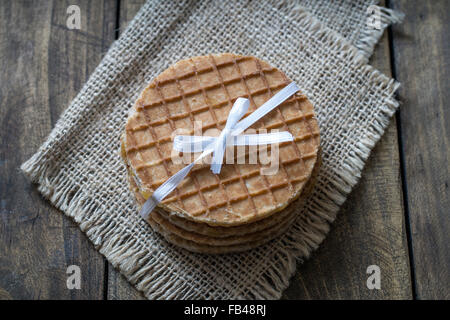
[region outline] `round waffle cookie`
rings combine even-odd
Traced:
[[[194,127],[200,123],[202,134],[211,129],[222,130],[235,99],[246,96],[250,101],[249,114],[291,82],[283,72],[254,57],[226,54],[193,57],[180,61],[156,77],[142,93],[128,119],[122,140],[123,156],[136,187],[143,199],[148,198],[157,187],[187,164],[175,164],[172,158],[173,133],[178,129],[184,130],[182,134],[194,135]],[[317,162],[320,142],[319,129],[312,105],[305,95],[298,92],[251,127],[257,129],[288,131],[294,136],[294,142],[279,143],[279,170],[271,175],[260,174],[267,165],[259,164],[224,164],[219,175],[213,174],[208,166],[197,166],[189,175],[170,195],[159,204],[157,210],[158,216],[149,220],[161,219],[159,226],[165,223],[206,236],[220,232],[211,227],[230,228],[263,221],[273,228],[278,227],[288,218],[288,214],[280,211],[302,194]],[[278,220],[264,220],[276,213]],[[263,224],[257,228],[265,229]]]
[[[213,254],[221,254],[245,251],[261,245],[277,237],[286,231],[293,222],[313,188],[320,166],[320,153],[319,160],[315,166],[311,177],[308,181],[301,195],[297,200],[290,204],[282,211],[277,214],[261,220],[239,226],[231,227],[213,227],[203,223],[194,223],[188,220],[179,219],[176,215],[168,215],[162,208],[158,208],[146,219],[152,228],[163,236],[168,242],[194,252]],[[134,180],[130,174],[129,181],[131,190],[132,190],[140,207],[146,200],[142,195]]]

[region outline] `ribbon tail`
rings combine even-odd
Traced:
[[[291,133],[287,131],[277,132],[265,134],[256,134],[242,135],[234,136],[230,145],[241,146],[263,145],[294,141],[294,139]]]
[[[223,161],[224,153],[225,148],[219,148],[214,154],[211,166],[211,170],[214,174],[218,174],[220,173]]]
[[[217,137],[205,136],[194,136],[178,135],[174,137],[173,149],[180,152],[193,153],[204,151],[209,145],[216,141]]]
[[[211,170],[214,174],[218,174],[220,173],[223,161],[224,154],[226,146],[226,131],[223,131],[221,135],[219,137],[216,143],[214,150],[213,157],[211,165]]]
[[[141,216],[146,219],[149,215],[156,207],[158,203],[162,200],[175,189],[178,185],[187,175],[195,164],[193,161],[192,163],[182,169],[175,174],[166,181],[158,188],[154,192],[147,200],[142,207],[140,211]]]
[[[238,135],[244,131],[252,125],[271,111],[277,107],[295,93],[301,89],[297,86],[294,81],[277,93],[271,98],[247,117],[240,121],[234,126],[232,135]]]
[[[208,149],[203,152],[195,161],[180,170],[166,181],[154,191],[152,195],[146,201],[140,210],[140,214],[145,220],[150,214],[162,200],[174,190],[189,173],[195,164],[205,157],[213,151],[212,149]]]

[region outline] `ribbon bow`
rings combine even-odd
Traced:
[[[238,121],[244,116],[248,109],[249,105],[249,100],[244,98],[238,98],[235,102],[229,114],[225,127],[218,137],[200,136],[187,136],[181,135],[175,137],[173,148],[178,151],[187,152],[192,152],[192,150],[198,150],[203,151],[201,155],[190,164],[182,169],[172,176],[153,192],[152,196],[148,198],[142,207],[140,213],[143,218],[147,218],[153,209],[168,195],[175,189],[188,174],[194,166],[207,156],[212,153],[213,157],[211,165],[211,169],[214,174],[219,174],[222,166],[225,150],[227,145],[235,145],[239,146],[248,145],[263,145],[290,141],[294,141],[292,136],[288,131],[265,134],[259,134],[241,135],[241,133],[278,106],[300,89],[293,81],[243,120]]]

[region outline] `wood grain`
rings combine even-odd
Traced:
[[[363,171],[361,180],[352,192],[342,208],[325,241],[309,260],[300,265],[288,288],[283,295],[283,299],[411,299],[412,295],[403,208],[396,123],[394,118],[388,127],[384,135],[374,149]],[[376,49],[370,63],[387,75],[391,75],[389,44],[386,32]],[[366,270],[369,265],[378,265],[381,270],[381,290],[368,290],[366,283],[368,276]]]
[[[145,299],[142,293],[137,290],[122,276],[118,270],[114,269],[112,265],[108,263],[108,283],[107,300],[138,300]],[[133,18],[141,7],[145,2],[145,0],[122,0],[120,6],[119,21],[120,33],[122,33],[125,29],[128,24]]]
[[[450,147],[449,143],[450,111],[449,105],[450,97],[449,67],[450,63],[450,7],[448,1],[402,1],[392,1],[393,7],[404,12],[406,16],[404,23],[393,28],[394,38],[393,42],[396,76],[401,83],[400,98],[403,103],[400,113],[401,135],[405,173],[407,204],[411,234],[416,293],[418,299],[450,299],[450,251],[449,240],[450,220],[449,216],[450,210]]]
[[[0,298],[27,299],[103,299],[104,261],[74,223],[65,217],[40,196],[35,186],[19,171],[18,167],[34,153],[45,139],[60,114],[85,82],[114,38],[114,29],[116,1],[56,1],[4,1],[0,2],[0,81],[0,97],[3,105],[0,110],[1,160],[1,176],[7,178],[0,181],[1,208],[0,213],[1,240],[0,245]],[[77,264],[82,270],[81,290],[68,290],[66,285],[68,265]],[[66,26],[67,15],[66,8],[72,4],[78,5],[81,10],[81,30],[69,30]]]

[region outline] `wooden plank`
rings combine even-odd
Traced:
[[[402,1],[393,1],[393,7],[404,12],[406,16],[405,22],[393,29],[394,38],[393,42],[396,76],[403,84],[399,92],[402,105],[400,113],[401,137],[403,152],[405,179],[407,186],[406,194],[411,234],[413,265],[414,269],[416,294],[418,299],[450,299],[450,252],[449,239],[450,221],[449,217],[450,199],[450,147],[449,143],[450,109],[448,105],[450,100],[450,84],[448,75],[450,62],[450,4],[448,0],[432,1]]]
[[[119,22],[120,32],[121,34],[137,13],[142,6],[146,1],[147,0],[121,0],[120,3]]]
[[[120,272],[114,269],[110,263],[107,268],[109,273],[108,278],[108,285],[107,300],[146,300],[142,293],[137,290],[126,280],[124,276],[120,274]]]
[[[1,198],[0,223],[1,232],[0,251],[0,297],[20,299],[103,299],[104,261],[74,223],[65,217],[40,196],[36,189],[18,170],[19,165],[31,156],[45,139],[60,114],[84,83],[90,73],[100,60],[103,52],[113,40],[116,1],[55,1],[30,2],[24,1],[4,1],[0,3],[0,31],[1,35],[0,50],[0,93],[2,104],[0,109],[1,167],[0,194]],[[70,30],[66,27],[67,7],[73,3],[81,8],[81,30]],[[74,264],[81,268],[81,290],[69,290],[66,285],[68,266]]]
[[[404,220],[396,123],[394,118],[388,127],[384,135],[375,147],[363,171],[362,178],[345,203],[324,242],[309,260],[300,265],[288,288],[283,295],[284,299],[412,299],[407,243],[405,235]],[[385,74],[390,75],[390,56],[388,38],[386,32],[377,47],[370,63]],[[376,265],[380,267],[381,275],[381,289],[368,290],[366,282],[369,276],[366,272],[369,265]]]
[[[61,227],[61,218],[39,195],[29,182],[18,170],[18,166],[32,154],[44,140],[51,127],[48,99],[48,88],[46,79],[48,39],[50,32],[51,2],[41,2],[32,8],[23,2],[3,1],[0,5],[0,71],[0,94],[2,106],[0,110],[0,141],[1,169],[0,192],[1,196],[0,245],[0,295],[1,299],[44,298],[66,291],[64,283],[65,274],[63,269],[64,255],[61,249],[64,242]],[[42,266],[48,266],[44,271]]]
[[[108,264],[108,283],[107,300],[138,300],[145,299],[142,293],[138,291],[110,264]],[[119,20],[120,32],[121,34],[128,24],[133,18],[138,11],[145,2],[145,0],[121,0],[120,7],[120,18]]]
[[[52,61],[49,65],[50,88],[49,93],[52,119],[53,125],[61,113],[80,90],[99,63],[115,38],[117,11],[117,0],[92,1],[88,0],[76,1],[67,0],[65,1],[55,1],[52,17],[52,26],[49,49],[49,55]],[[63,219],[65,253],[71,264],[79,265],[84,275],[84,285],[75,299],[82,299],[87,297],[95,299],[103,299],[105,295],[104,286],[106,279],[105,269],[106,265],[105,259],[99,253],[71,219]],[[80,6],[81,20],[81,30],[69,30],[66,26],[67,15],[66,10],[72,3]]]

